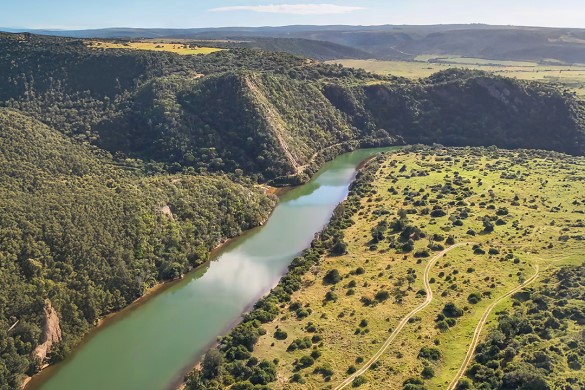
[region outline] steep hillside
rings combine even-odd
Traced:
[[[362,146],[386,145],[399,142],[456,145],[496,145],[509,148],[524,147],[546,148],[581,155],[585,148],[583,106],[574,96],[543,85],[506,79],[485,73],[468,71],[446,71],[419,82],[374,75],[333,65],[325,65],[285,54],[246,49],[230,49],[208,55],[180,56],[172,53],[109,49],[89,49],[79,40],[17,34],[0,37],[0,45],[6,54],[0,60],[0,103],[27,113],[62,132],[106,149],[119,158],[130,157],[150,160],[149,170],[192,173],[215,171],[231,173],[238,171],[261,182],[270,181],[278,184],[302,181],[326,159],[342,151]]]
[[[100,316],[122,308],[139,297],[158,281],[176,278],[188,270],[206,261],[208,252],[219,243],[263,222],[273,207],[275,201],[248,184],[237,184],[223,176],[143,176],[137,167],[115,165],[105,152],[101,155],[73,142],[54,130],[15,111],[0,108],[0,200],[2,207],[0,222],[0,335],[0,388],[17,388],[23,375],[36,372],[45,359],[51,362],[60,360]],[[58,318],[53,347],[39,355],[34,349],[46,340],[41,332],[48,318]]]
[[[365,88],[366,101],[365,106],[378,127],[403,137],[407,143],[440,143],[453,146],[468,146],[493,145],[509,148],[531,148],[556,150],[572,154],[585,154],[585,112],[582,104],[567,93],[563,93],[552,87],[535,83],[529,83],[498,77],[486,73],[454,70],[438,73],[418,85],[414,84],[406,87],[381,84]]]
[[[320,148],[355,139],[356,136],[346,122],[343,114],[334,108],[322,93],[317,83],[309,83],[270,73],[231,72],[205,78],[199,81],[178,77],[155,79],[141,87],[134,96],[134,103],[124,116],[110,123],[101,123],[98,132],[101,146],[111,151],[120,150],[145,158],[175,164],[176,169],[233,171],[240,168],[246,175],[258,175],[258,180],[267,180],[303,171],[302,167],[310,163],[312,157]]]

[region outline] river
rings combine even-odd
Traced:
[[[165,389],[177,384],[185,373],[219,336],[225,334],[254,302],[276,284],[293,258],[301,253],[329,220],[335,208],[346,196],[359,164],[371,155],[394,148],[364,149],[342,155],[325,165],[309,182],[286,193],[265,225],[249,232],[225,246],[207,266],[188,275],[183,279],[141,303],[121,312],[90,334],[71,356],[63,362],[42,372],[29,383],[26,389],[59,390],[115,390],[119,389],[132,390]]]

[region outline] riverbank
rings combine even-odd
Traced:
[[[535,268],[548,269],[564,264],[582,262],[583,207],[580,196],[583,185],[575,178],[584,159],[539,151],[505,151],[492,148],[421,148],[377,158],[378,169],[369,173],[369,185],[363,187],[357,179],[346,202],[339,207],[325,232],[316,239],[301,259],[295,259],[288,273],[268,296],[258,301],[255,309],[229,334],[222,339],[216,352],[224,358],[220,370],[207,364],[200,378],[194,374],[189,383],[191,389],[204,388],[251,388],[257,385],[278,389],[332,388],[401,389],[405,382],[439,390],[455,387],[474,355],[475,347],[494,326],[493,308],[509,298],[504,308],[516,306],[529,295],[520,294],[514,304],[512,293],[522,290],[533,280]],[[580,383],[576,371],[561,363],[549,382],[558,386],[569,375]],[[539,340],[543,323],[550,317],[544,305],[531,339]],[[532,356],[519,353],[505,358],[533,364]],[[468,373],[467,382],[483,383],[483,377]],[[500,361],[504,348],[500,347],[493,353]],[[503,311],[498,317],[506,325],[508,316]],[[500,345],[502,339],[497,335],[491,343]],[[487,346],[474,356],[484,356]],[[548,338],[541,345],[546,352]],[[564,331],[557,334],[567,339]]]
[[[179,283],[184,279],[204,270],[233,243],[251,233],[265,224],[276,207],[277,203],[270,214],[257,226],[247,230],[243,231],[240,235],[230,238],[224,240],[213,248],[209,253],[208,260],[198,266],[193,268],[180,278],[168,281],[161,281],[146,290],[143,295],[138,298],[122,309],[108,314],[98,319],[96,324],[84,335],[81,341],[64,361],[53,364],[46,364],[42,366],[40,371],[31,377],[24,378],[20,388],[23,390],[35,390],[40,388],[43,382],[42,378],[46,375],[53,375],[53,371],[58,371],[61,364],[65,364],[68,360],[73,359],[78,350],[91,341],[97,333],[121,320],[125,317],[173,287]],[[289,190],[284,190],[279,193],[278,188],[266,189],[268,195],[274,195],[279,197],[285,194]]]
[[[323,255],[327,253],[335,256],[345,252],[346,245],[343,241],[342,228],[357,210],[355,206],[360,200],[359,193],[367,190],[379,165],[376,161],[370,162],[374,156],[366,157],[356,164],[354,176],[356,180],[352,180],[351,189],[347,197],[335,207],[332,217],[307,248],[303,251],[302,255],[296,258],[288,268],[288,271],[270,291],[267,295],[263,295],[253,304],[254,310],[247,314],[241,322],[222,338],[219,344],[221,348],[214,347],[219,354],[223,355],[222,364],[235,360],[227,356],[232,353],[243,354],[247,351],[252,351],[259,338],[266,333],[260,324],[267,324],[275,320],[280,307],[290,301],[293,293],[301,288],[301,277],[313,267],[318,266]],[[208,381],[195,366],[187,378],[186,384],[178,386],[184,388],[196,387],[194,383],[202,382],[212,386],[221,386],[242,379],[236,376],[227,378],[217,378],[212,382]],[[270,377],[275,369],[274,364],[266,361],[265,367],[267,371],[258,373],[259,377]],[[217,372],[231,372],[227,367],[223,367]],[[256,384],[267,384],[262,381]],[[243,339],[244,334],[248,335]]]
[[[340,156],[325,166],[309,183],[286,192],[265,226],[247,232],[240,238],[227,243],[209,266],[187,275],[183,279],[153,293],[133,310],[124,313],[102,327],[68,359],[37,381],[44,390],[83,387],[87,390],[109,388],[165,388],[182,376],[216,340],[218,336],[240,321],[240,315],[275,285],[285,272],[292,259],[309,246],[315,235],[329,220],[337,204],[345,198],[358,166],[364,159],[385,149],[359,150]]]

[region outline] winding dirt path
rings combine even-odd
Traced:
[[[340,390],[352,383],[354,379],[366,372],[382,355],[389,347],[398,335],[407,324],[409,320],[431,303],[433,299],[433,293],[429,281],[430,272],[436,261],[452,250],[462,246],[473,244],[472,242],[465,242],[456,244],[449,247],[439,253],[432,258],[427,265],[424,272],[424,286],[427,294],[425,301],[414,309],[403,318],[378,351],[366,362],[364,366],[351,375],[338,385],[334,390]]]
[[[539,274],[539,265],[535,266],[536,271],[533,276],[520,285],[499,298],[490,305],[487,308],[481,318],[476,328],[470,345],[468,349],[467,354],[463,362],[456,375],[446,390],[454,390],[473,358],[475,350],[480,340],[481,334],[489,316],[494,308],[505,299],[523,289],[530,284],[535,281]]]

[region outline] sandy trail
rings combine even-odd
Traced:
[[[486,309],[479,322],[476,328],[470,345],[467,352],[465,359],[454,378],[447,389],[452,390],[456,388],[457,384],[467,369],[473,358],[475,350],[480,340],[481,334],[489,316],[496,306],[505,299],[523,289],[530,284],[535,281],[539,274],[539,268],[537,264],[535,267],[536,271],[533,276],[520,285],[499,298],[495,301]]]
[[[427,294],[424,302],[418,306],[405,316],[380,348],[365,364],[365,365],[338,385],[334,390],[340,390],[352,383],[354,379],[366,372],[386,351],[398,335],[408,323],[408,321],[432,302],[433,298],[433,293],[429,281],[429,276],[432,268],[437,261],[439,259],[452,250],[462,246],[473,244],[472,242],[466,242],[453,245],[437,254],[430,260],[425,269],[424,276],[424,286]]]

